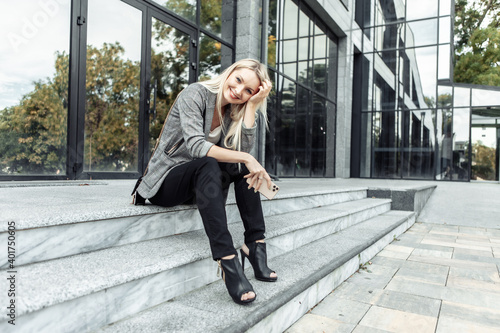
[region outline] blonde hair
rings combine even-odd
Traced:
[[[214,78],[200,83],[213,93],[217,93],[216,110],[221,120],[222,131],[226,132],[222,116],[222,108],[223,90],[224,84],[230,75],[236,70],[245,68],[254,71],[261,82],[261,83],[265,80],[269,80],[269,76],[265,65],[253,59],[244,59],[234,63],[220,74],[220,75]],[[231,111],[230,115],[232,120],[224,140],[224,145],[229,148],[240,151],[241,149],[241,139],[243,120],[246,109],[247,103],[236,105],[231,105]],[[256,107],[263,117],[267,128],[267,98],[264,98]]]

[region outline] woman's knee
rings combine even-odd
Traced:
[[[206,156],[202,158],[201,157],[200,162],[198,168],[200,170],[217,174],[220,173],[220,170],[218,162],[215,158]]]

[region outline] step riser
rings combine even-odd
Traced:
[[[178,267],[117,286],[85,296],[20,317],[20,327],[25,324],[31,326],[33,322],[43,325],[54,325],[47,328],[57,333],[62,324],[67,329],[60,331],[83,331],[92,330],[114,322],[208,284],[221,278],[216,276],[217,264],[210,258],[202,260]],[[389,211],[391,204],[387,202],[347,215],[285,234],[267,238],[268,250],[268,258],[270,259],[331,234],[342,230],[367,219]],[[253,276],[253,271],[250,264],[246,260],[246,276]],[[77,314],[84,312],[89,321],[85,321],[81,317],[74,317],[73,312]],[[74,309],[68,312],[68,308]],[[47,318],[52,318],[48,322]]]
[[[188,209],[156,214],[70,224],[25,230],[16,230],[16,236],[19,241],[19,246],[16,256],[16,266],[24,265],[37,262],[124,245],[196,230],[204,228],[197,209],[189,208]],[[269,216],[343,202],[366,198],[366,190],[349,191],[281,199],[271,201],[267,200],[262,201],[262,207],[265,216]],[[236,204],[232,203],[227,206],[227,216],[229,224],[241,220]],[[7,248],[7,233],[0,233],[0,246]],[[7,251],[0,252],[0,263],[7,263]],[[4,269],[8,266],[3,264],[0,269]]]
[[[390,203],[386,203],[358,212],[321,223],[312,225],[312,226],[281,235],[277,237],[268,238],[266,242],[269,254],[268,257],[269,259],[293,250],[327,236],[345,229],[356,224],[364,221],[368,219],[384,213],[390,210]]]
[[[394,236],[398,236],[402,234],[412,226],[416,220],[414,216],[404,222],[378,241],[360,253],[359,256],[355,256],[338,268],[295,297],[290,301],[249,329],[246,333],[273,332],[283,332],[316,305],[342,283],[346,280],[359,269],[360,265],[365,263],[371,259],[386,246],[394,240]]]
[[[200,287],[219,279],[216,274],[217,264],[211,259],[205,259],[186,266],[180,267],[107,289],[22,316],[16,318],[16,330],[20,332],[86,332],[91,331],[124,318]],[[0,332],[9,332],[11,325],[3,321],[0,325]],[[169,281],[169,285],[165,287],[165,281]]]

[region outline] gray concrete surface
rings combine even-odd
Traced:
[[[410,332],[448,333],[463,332],[500,332],[500,237],[500,185],[496,183],[466,183],[434,182],[438,186],[417,219],[417,223],[404,234],[387,246],[372,260],[365,265],[286,331],[286,333],[313,332],[351,332],[355,333]],[[365,183],[371,188],[384,182],[369,180]],[[411,182],[399,182],[398,186],[410,186]],[[353,180],[354,185],[361,180]]]
[[[312,332],[412,332],[426,333],[485,332],[500,332],[500,304],[498,300],[500,293],[500,255],[498,247],[500,243],[500,230],[424,223],[417,223],[404,234],[387,246],[373,259],[338,287],[319,304],[287,330],[286,333]]]

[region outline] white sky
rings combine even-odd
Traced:
[[[3,0],[0,4],[0,66],[0,110],[9,106],[17,105],[23,95],[32,91],[33,87],[33,81],[52,77],[55,71],[54,67],[56,51],[69,53],[70,31],[70,0],[34,0],[12,1]],[[89,43],[95,46],[101,47],[103,42],[111,43],[119,41],[125,49],[125,58],[133,60],[140,60],[141,46],[141,12],[134,8],[118,0],[89,0],[89,13],[87,18]],[[96,11],[96,4],[100,6]]]

